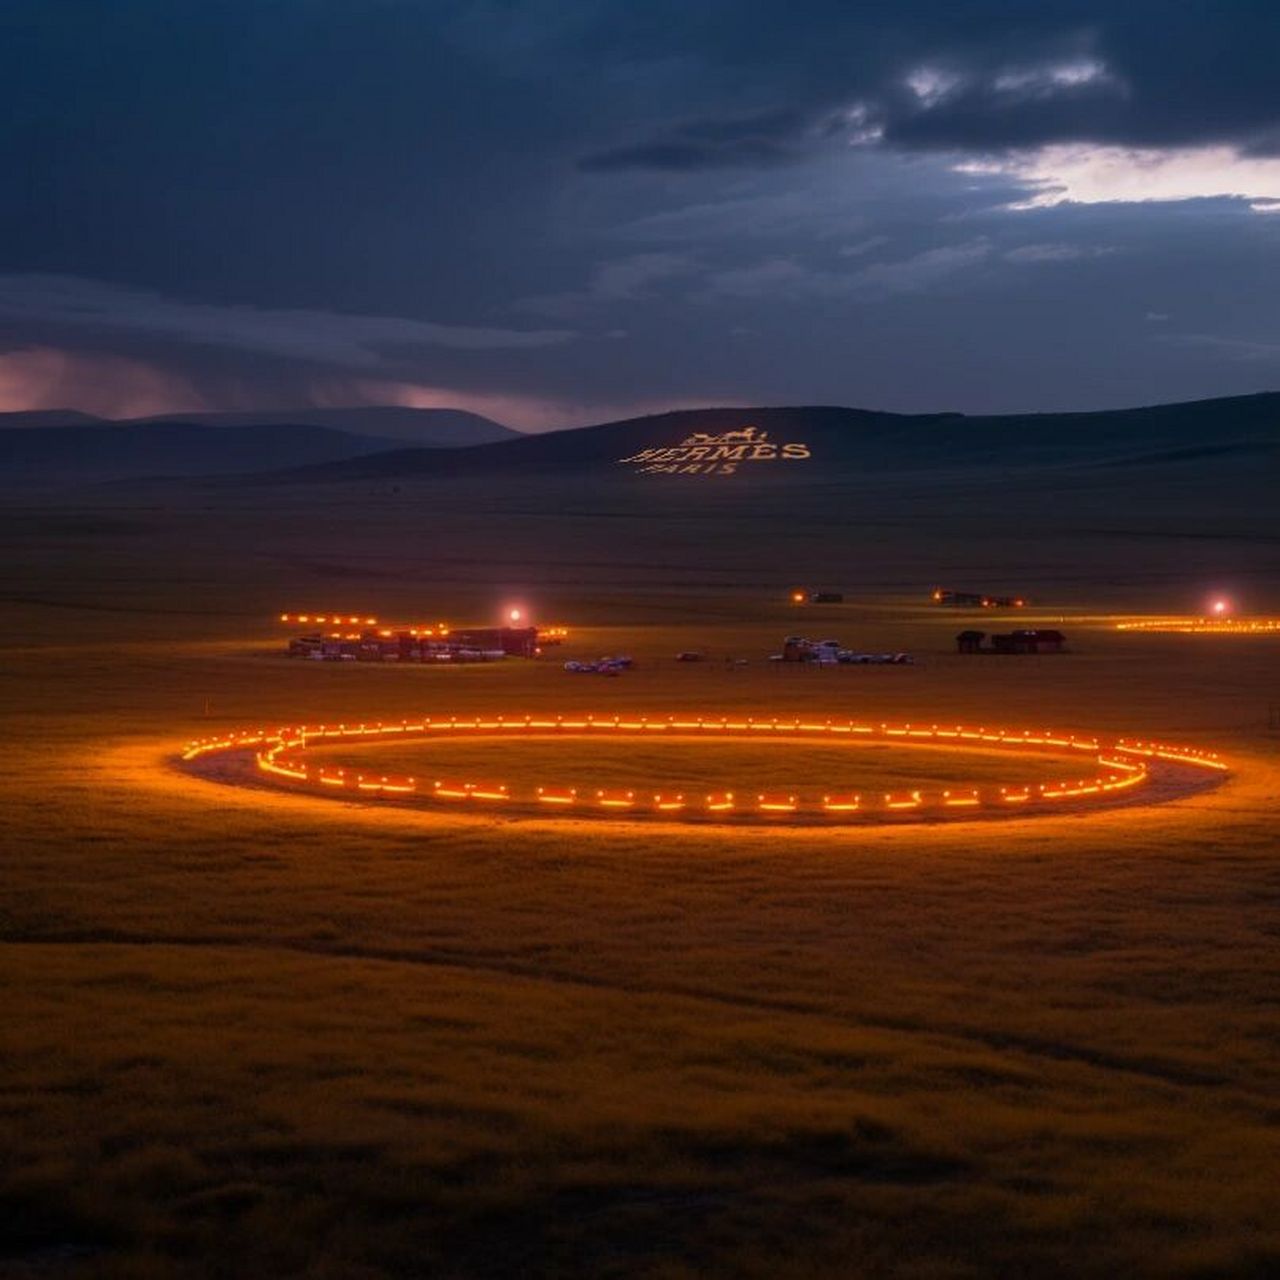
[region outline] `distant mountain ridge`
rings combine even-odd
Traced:
[[[1111,411],[971,416],[955,413],[905,415],[832,406],[711,408],[679,411],[457,449],[401,449],[259,477],[262,482],[299,483],[384,480],[431,476],[592,472],[625,473],[623,460],[655,451],[652,461],[660,464],[694,436],[713,438],[751,426],[774,443],[795,442],[806,446],[807,458],[770,466],[748,463],[739,470],[763,478],[783,475],[814,480],[856,472],[995,469],[1189,460],[1239,445],[1264,453],[1280,448],[1280,392]]]
[[[176,424],[100,424],[18,428],[0,431],[0,482],[6,487],[35,487],[159,476],[200,477],[287,468],[354,458],[364,453],[388,450],[395,442],[309,425],[222,427]]]
[[[175,412],[124,419],[109,419],[75,410],[55,409],[0,413],[0,430],[100,425],[110,427],[183,423],[211,427],[242,426],[316,426],[387,440],[408,442],[421,447],[458,447],[515,438],[522,434],[482,415],[459,409],[378,405],[366,406],[250,411]]]
[[[46,429],[70,426],[85,426],[106,423],[105,419],[75,410],[47,409],[4,412],[0,413],[0,430]]]
[[[646,466],[688,461],[690,448],[722,440],[767,442],[764,448],[739,446],[737,479],[815,483],[868,473],[911,472],[1002,473],[1066,466],[1119,466],[1127,469],[1216,466],[1229,459],[1266,474],[1280,448],[1280,392],[1110,411],[971,416],[955,413],[908,415],[833,406],[785,407],[721,407],[678,411],[547,433],[524,435],[463,411],[395,408],[306,411],[325,422],[290,423],[291,413],[194,415],[196,422],[166,418],[113,423],[71,414],[71,425],[60,425],[61,411],[0,416],[0,481],[9,487],[162,477],[215,478],[266,485],[398,481],[417,477],[579,475],[650,481],[658,478],[636,474]],[[406,447],[395,431],[432,434],[432,447]],[[341,429],[335,423],[357,421],[367,429],[382,423],[390,434],[380,436]],[[15,415],[24,425],[2,429]]]
[[[74,411],[46,410],[0,414],[0,485],[5,487],[96,482],[158,476],[201,477],[303,467],[403,448],[406,442],[439,450],[519,438],[519,433],[479,415],[460,410],[377,407],[176,415],[130,420],[107,420]]]
[[[398,406],[364,406],[277,411],[226,411],[190,414],[170,414],[134,420],[139,423],[180,422],[208,426],[306,425],[324,427],[349,433],[412,443],[421,447],[441,448],[469,446],[519,438],[520,433],[489,418],[464,410],[441,408],[414,408]]]

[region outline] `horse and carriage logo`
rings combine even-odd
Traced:
[[[690,434],[677,446],[648,448],[618,461],[633,466],[642,474],[732,474],[744,462],[791,461],[810,458],[810,450],[807,444],[790,442],[779,444],[770,440],[769,433],[752,424],[717,434],[701,431]]]
[[[740,429],[727,431],[718,435],[713,435],[703,432],[695,432],[683,441],[683,446],[712,445],[752,444],[767,441],[769,434],[752,425]]]

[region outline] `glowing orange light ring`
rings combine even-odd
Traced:
[[[186,743],[180,759],[189,764],[211,755],[252,749],[257,770],[264,780],[335,797],[401,799],[469,808],[493,806],[599,816],[626,815],[677,821],[707,817],[760,820],[887,821],[904,815],[952,820],[988,814],[1050,810],[1064,802],[1098,802],[1148,782],[1150,760],[1222,773],[1228,768],[1217,754],[1192,747],[1121,738],[1105,742],[1098,736],[981,727],[688,716],[675,717],[453,717],[377,724],[297,726],[236,732]],[[1038,784],[1016,781],[957,790],[916,788],[891,793],[847,792],[805,797],[789,792],[717,792],[690,797],[669,791],[639,792],[633,789],[542,786],[524,792],[502,781],[420,780],[407,776],[367,775],[339,766],[310,765],[302,756],[310,743],[391,737],[434,741],[446,736],[542,737],[558,733],[573,735],[755,737],[760,734],[808,741],[972,744],[1028,753],[1080,753],[1105,772]]]

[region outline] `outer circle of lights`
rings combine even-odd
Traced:
[[[1221,774],[1228,767],[1216,753],[1195,748],[1126,738],[980,727],[720,717],[525,716],[512,718],[475,716],[355,724],[305,725],[241,731],[187,742],[180,758],[187,766],[211,756],[251,752],[258,781],[336,799],[393,801],[468,810],[537,812],[570,816],[628,816],[671,821],[689,820],[863,822],[959,818],[1060,810],[1065,805],[1099,804],[1148,782],[1153,760]],[[482,736],[539,738],[559,734],[568,736],[704,738],[952,745],[1033,754],[1077,755],[1086,768],[1045,784],[1016,781],[975,787],[917,788],[895,791],[834,791],[804,796],[789,790],[759,791],[751,787],[691,795],[675,791],[561,786],[517,787],[503,780],[377,774],[305,760],[308,746],[374,740],[441,740]]]

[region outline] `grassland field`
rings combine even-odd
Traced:
[[[991,532],[992,492],[882,482],[827,506],[822,529],[771,490],[739,510],[722,497],[512,491],[481,504],[461,486],[362,492],[96,493],[5,508],[0,673],[6,710],[0,946],[4,1051],[0,1059],[0,1276],[149,1280],[178,1277],[586,1277],[1257,1278],[1280,1273],[1280,915],[1276,639],[1118,634],[1117,616],[1175,608],[1185,583],[1246,582],[1259,609],[1275,609],[1276,542],[1262,506],[1221,504],[1178,522],[1190,485],[1136,499],[1123,530],[1095,520],[1117,480],[1099,476],[1052,514],[1036,492],[1003,504],[1024,537]],[[1225,786],[1172,802],[1081,816],[854,831],[690,828],[410,812],[223,786],[176,772],[171,757],[186,737],[252,723],[529,711],[868,716],[1134,732],[1219,749],[1234,767]],[[447,669],[287,661],[275,615],[283,609],[354,609],[473,622],[516,597],[573,633],[547,660]],[[1015,659],[956,655],[952,635],[975,618],[929,607],[925,587],[952,582],[1029,591],[1039,602],[1026,619],[1066,630],[1072,653]],[[917,654],[916,666],[781,670],[762,660],[791,631]],[[727,767],[783,787],[838,762],[753,749],[673,764],[699,786]],[[560,743],[529,767],[637,777],[662,763],[659,747]],[[625,651],[638,667],[618,680],[564,674],[562,659]],[[786,604],[789,585],[842,586],[850,603],[818,612]],[[876,778],[918,774],[925,753],[866,754]],[[675,663],[681,649],[705,650],[706,663]]]
[[[1023,779],[1037,783],[1062,777],[1066,769],[1080,771],[1081,763],[1064,752],[1054,757],[1022,757],[1015,762],[999,750],[967,752],[935,746],[901,747],[880,743],[834,747],[785,740],[774,745],[738,738],[711,741],[693,736],[664,737],[663,741],[618,741],[575,735],[508,740],[370,744],[366,747],[323,746],[307,750],[307,761],[371,773],[401,774],[423,778],[518,780],[523,788],[570,786],[589,797],[595,788],[650,793],[655,789],[697,796],[728,791],[752,798],[762,787],[819,798],[826,792],[897,792],[921,785],[958,787]]]

